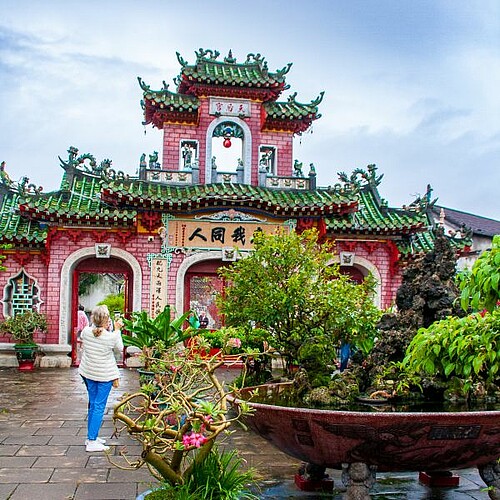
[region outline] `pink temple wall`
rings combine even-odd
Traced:
[[[35,279],[41,289],[41,298],[43,302],[40,310],[48,315],[49,321],[49,331],[44,343],[59,343],[59,312],[61,273],[62,267],[65,261],[71,254],[79,249],[93,247],[95,242],[91,231],[79,231],[76,238],[71,238],[68,233],[61,232],[61,236],[52,242],[50,262],[47,268],[40,255],[34,255],[24,266],[25,271]],[[392,255],[390,246],[384,242],[377,242],[369,244],[361,242],[347,242],[339,241],[337,251],[343,251],[348,250],[365,259],[378,269],[381,277],[381,307],[386,308],[393,305],[396,292],[401,282],[401,274],[397,263],[391,264]],[[108,233],[102,242],[111,243],[112,247],[125,250],[134,256],[140,264],[142,275],[142,285],[141,308],[149,311],[150,271],[146,256],[151,253],[160,253],[160,240],[156,237],[153,242],[148,241],[148,234],[135,235],[124,242],[114,233]],[[176,304],[177,282],[177,273],[185,257],[184,253],[173,253],[167,278],[167,302],[172,305]],[[4,263],[7,267],[7,271],[0,273],[0,289],[2,293],[9,279],[20,271],[21,267],[12,254],[8,256]],[[9,338],[1,337],[0,342],[10,342]],[[3,317],[3,310],[0,310],[0,318]]]
[[[41,289],[41,296],[42,304],[39,311],[47,314],[49,321],[48,333],[45,337],[44,343],[59,343],[59,319],[61,272],[64,263],[69,256],[76,251],[85,248],[93,248],[96,242],[91,231],[77,231],[77,238],[71,238],[68,233],[62,232],[60,237],[52,241],[49,266],[45,265],[39,256],[35,255],[31,261],[24,266],[25,271],[35,279]],[[131,254],[137,259],[142,271],[141,304],[142,309],[149,310],[150,269],[147,260],[147,254],[160,252],[160,239],[156,237],[152,243],[148,241],[148,234],[141,234],[133,236],[124,243],[115,233],[111,232],[106,234],[102,242],[111,244],[113,248],[119,248]],[[16,261],[12,255],[8,255],[4,263],[8,270],[0,274],[0,289],[2,293],[9,279],[20,271],[21,267]],[[9,337],[0,337],[0,342],[11,342]],[[0,307],[0,318],[3,318],[3,309]]]
[[[209,113],[209,99],[201,97],[200,118],[198,125],[165,124],[163,138],[162,169],[179,169],[180,149],[180,140],[198,140],[198,151],[200,175],[200,183],[205,184],[206,135],[209,126],[217,118]],[[244,119],[251,132],[252,140],[252,172],[251,181],[252,185],[258,185],[258,161],[260,145],[269,145],[277,147],[278,155],[278,176],[292,176],[293,152],[293,137],[291,133],[285,132],[261,132],[260,103],[251,102],[251,116]],[[230,122],[232,117],[227,117]]]

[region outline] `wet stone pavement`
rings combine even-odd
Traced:
[[[85,388],[75,368],[65,369],[42,369],[29,373],[9,368],[0,370],[0,500],[132,500],[155,484],[146,467],[138,470],[123,470],[111,464],[103,453],[86,453],[84,445],[86,434],[86,411],[87,401]],[[339,471],[327,471],[334,480],[334,493],[324,494],[300,492],[293,483],[293,477],[301,462],[285,455],[255,434],[237,428],[226,444],[228,448],[237,447],[248,465],[258,470],[261,480],[260,499],[341,499],[345,491]],[[377,483],[371,491],[373,499],[450,500],[489,499],[484,484],[474,468],[456,472],[460,475],[460,485],[455,488],[430,488],[418,483],[418,472],[377,474]],[[140,447],[126,435],[113,437],[112,408],[124,392],[132,392],[138,388],[138,373],[133,370],[123,369],[121,388],[112,390],[100,436],[108,439],[113,459],[120,460],[120,451],[125,450],[131,458],[140,454]],[[227,369],[222,378],[231,378]]]

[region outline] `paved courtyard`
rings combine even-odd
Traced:
[[[0,500],[131,500],[155,484],[146,468],[126,471],[112,465],[103,453],[87,453],[83,444],[86,436],[86,391],[76,369],[41,369],[27,374],[10,368],[0,370]],[[312,499],[326,498],[340,500],[345,490],[338,471],[328,471],[335,481],[335,493],[327,495],[300,492],[291,481],[300,463],[278,451],[264,440],[250,432],[238,429],[227,442],[228,447],[237,447],[250,465],[258,470],[262,479],[261,499]],[[430,488],[418,483],[418,473],[379,474],[371,495],[377,499],[409,499],[413,500],[434,499],[445,500],[488,499],[484,484],[474,469],[459,471],[461,478],[458,488]],[[130,456],[139,455],[140,447],[127,436],[113,437],[112,407],[124,392],[131,392],[138,388],[138,374],[135,370],[122,369],[122,386],[111,393],[101,435],[108,439],[114,459],[119,459],[120,451],[125,449]]]

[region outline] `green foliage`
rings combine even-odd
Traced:
[[[225,338],[223,330],[219,329],[220,330],[201,330],[198,335],[202,338],[206,340],[209,346],[213,348],[222,348],[224,345]]]
[[[434,323],[425,329],[420,329],[408,347],[401,367],[409,378],[417,376],[439,381],[446,387],[445,397],[459,397],[463,398],[482,397],[496,394],[500,375],[500,308],[496,306],[500,298],[500,235],[493,238],[492,249],[482,253],[470,271],[460,273],[457,279],[461,292],[460,302],[463,309],[467,311],[470,307],[474,310],[485,309],[480,313],[474,313],[462,318],[450,316],[443,320]]]
[[[96,273],[81,273],[79,277],[78,292],[79,296],[83,296],[87,295],[92,287],[102,281],[103,275]]]
[[[218,305],[228,325],[242,327],[248,332],[254,325],[267,333],[267,342],[290,361],[296,361],[302,345],[314,341],[330,351],[326,354],[332,361],[335,356],[335,348],[341,339],[348,340],[366,352],[371,348],[376,331],[375,326],[380,316],[380,312],[373,303],[374,280],[368,277],[362,285],[357,285],[347,276],[342,274],[338,265],[332,263],[333,256],[331,247],[319,244],[316,231],[307,231],[299,235],[295,233],[274,235],[256,234],[254,240],[255,249],[249,256],[234,263],[233,267],[222,269],[221,274],[229,284],[218,298]]]
[[[482,253],[473,265],[471,271],[466,271],[458,275],[458,281],[461,292],[460,301],[462,307],[466,312],[470,307],[476,311],[483,308],[491,312],[500,300],[500,235],[495,235],[492,241],[492,248]]]
[[[154,491],[146,496],[146,500],[163,500],[168,499],[177,500],[181,499],[186,500],[255,500],[259,498],[248,491],[248,484],[254,483],[254,470],[242,471],[243,461],[235,450],[229,451],[219,451],[215,445],[205,460],[195,466],[187,484],[173,486],[168,484],[164,485],[161,489]]]
[[[130,319],[123,319],[125,329],[134,335],[123,335],[123,342],[125,346],[134,346],[141,349],[153,347],[156,342],[161,341],[166,349],[189,338],[192,334],[192,329],[190,328],[183,330],[183,326],[191,314],[190,310],[177,318],[171,319],[171,308],[168,304],[159,315],[153,318],[149,316],[146,311],[132,312]]]
[[[46,315],[35,311],[28,311],[26,312],[17,314],[4,320],[4,321],[0,323],[0,332],[9,335],[15,342],[22,344],[34,344],[34,334],[36,331],[47,332],[47,319]]]
[[[112,316],[114,312],[118,312],[122,315],[124,311],[125,299],[123,294],[110,294],[96,305],[106,305]]]
[[[223,327],[216,330],[206,330],[202,329],[198,331],[196,339],[201,348],[205,348],[209,347],[222,349],[225,354],[237,354],[244,353],[263,352],[263,344],[268,336],[266,331],[261,329],[255,328],[231,327]]]
[[[240,458],[235,450],[229,451],[219,451],[215,445],[207,458],[202,462],[193,468],[193,472],[188,482],[189,490],[197,495],[196,498],[203,500],[249,500],[259,498],[248,491],[247,485],[254,480],[254,472],[251,470],[242,471],[243,459]]]
[[[468,395],[471,389],[481,383],[487,389],[496,387],[499,378],[500,360],[500,311],[497,307],[491,314],[474,314],[463,318],[451,317],[433,324],[428,329],[420,329],[408,348],[402,366],[409,374],[417,374],[434,376],[446,381],[460,378],[463,395]]]

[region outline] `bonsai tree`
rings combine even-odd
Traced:
[[[339,265],[333,263],[333,247],[319,244],[317,232],[310,230],[299,234],[293,232],[289,234],[267,235],[258,232],[254,237],[254,251],[245,258],[222,270],[221,274],[229,284],[218,298],[218,304],[228,326],[237,326],[247,331],[257,328],[267,333],[267,343],[278,351],[286,361],[289,374],[293,364],[300,363],[319,384],[328,379],[341,340],[348,341],[367,353],[371,347],[376,332],[375,326],[381,314],[373,302],[374,280],[368,277],[363,284],[358,285],[340,271]]]
[[[252,478],[251,473],[237,472],[241,461],[233,455],[227,455],[217,449],[216,440],[227,432],[232,423],[249,410],[245,405],[229,418],[227,413],[226,390],[216,374],[216,369],[224,363],[214,358],[201,357],[187,348],[173,346],[165,349],[163,342],[158,342],[150,352],[149,366],[154,367],[155,376],[153,381],[142,386],[139,392],[125,396],[115,407],[113,416],[118,433],[125,431],[143,447],[140,458],[133,462],[128,460],[125,466],[114,463],[121,468],[138,468],[146,464],[154,477],[166,485],[166,493],[158,498],[214,499],[245,498],[257,498],[246,491],[246,483]]]
[[[19,313],[6,319],[0,323],[0,332],[10,336],[16,343],[16,345],[37,345],[33,338],[36,332],[47,332],[47,320],[46,315],[33,310]]]
[[[33,370],[39,347],[34,338],[36,332],[47,332],[47,319],[45,315],[34,311],[27,311],[22,313],[19,313],[0,322],[0,332],[9,336],[15,341],[14,348],[19,365],[19,370],[23,371],[28,370]]]

